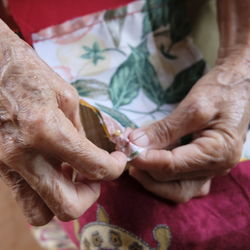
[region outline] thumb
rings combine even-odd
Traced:
[[[153,123],[149,126],[137,129],[130,133],[129,137],[130,141],[138,146],[145,147],[149,149],[161,149],[173,144],[178,140],[184,136],[200,130],[204,128],[207,124],[214,116],[214,112],[210,112],[206,107],[202,108],[203,105],[198,104],[194,104],[183,102],[169,116],[159,121]]]

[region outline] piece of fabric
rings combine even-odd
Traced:
[[[130,159],[136,156],[142,149],[134,147],[125,136],[125,127],[136,128],[163,118],[170,113],[185,96],[198,79],[208,70],[200,52],[189,35],[191,28],[185,16],[185,5],[179,1],[168,3],[164,1],[156,0],[147,1],[141,0],[130,3],[124,7],[113,10],[104,11],[70,20],[62,24],[50,27],[32,35],[34,47],[43,60],[49,64],[52,68],[75,87],[83,98],[102,112],[103,118],[118,149],[123,149]],[[250,148],[245,145],[242,159],[248,159]],[[121,136],[113,136],[115,128],[121,132]],[[170,23],[166,13],[173,16]]]
[[[102,192],[98,201],[81,217],[73,222],[58,222],[68,235],[68,239],[60,230],[55,231],[55,225],[47,226],[37,229],[35,234],[45,247],[47,238],[49,244],[54,246],[53,250],[60,249],[100,250],[105,249],[138,250],[184,250],[188,249],[197,250],[211,249],[216,250],[244,250],[249,248],[250,244],[250,215],[249,211],[250,191],[250,161],[239,164],[228,176],[218,177],[213,180],[211,191],[209,195],[200,199],[194,199],[187,203],[176,205],[156,197],[143,189],[137,182],[127,175],[124,175],[116,181],[102,184]],[[64,248],[71,245],[73,241],[76,248]],[[52,229],[53,235],[49,234]],[[69,238],[72,240],[69,244]]]
[[[124,137],[125,127],[133,128],[147,124],[164,117],[170,113],[193,85],[203,74],[206,70],[205,62],[187,32],[190,28],[186,22],[180,23],[182,30],[171,29],[167,23],[166,12],[168,8],[164,1],[136,1],[126,6],[115,10],[104,11],[68,21],[60,25],[50,27],[32,35],[34,47],[40,56],[57,72],[66,80],[76,87],[81,97],[100,110],[114,142],[118,141],[118,148],[130,153],[128,157],[136,156],[140,149],[135,153],[131,147],[123,147],[123,145],[133,146]],[[122,132],[120,137],[113,136],[113,127]],[[180,4],[180,14],[183,10],[184,6]],[[168,35],[171,31],[173,39]]]
[[[31,44],[31,34],[49,26],[58,24],[70,19],[80,16],[99,11],[105,9],[114,8],[132,1],[133,0],[92,0],[90,1],[82,0],[22,0],[8,0],[9,5],[9,9],[16,22],[20,28],[25,39]]]
[[[231,174],[223,177],[215,178],[212,184],[212,189],[210,195],[201,199],[195,199],[185,204],[175,205],[160,199],[147,192],[137,183],[133,179],[126,175],[113,182],[103,184],[101,196],[97,203],[90,208],[85,215],[78,219],[78,223],[61,223],[67,230],[76,244],[82,249],[103,249],[115,249],[115,247],[120,247],[120,249],[154,249],[161,250],[172,249],[215,249],[221,250],[226,249],[248,249],[250,242],[249,236],[250,230],[250,216],[249,212],[250,186],[250,162],[246,162],[241,164],[231,172]]]
[[[83,98],[102,111],[102,122],[104,121],[113,137],[126,142],[126,127],[135,127],[144,125],[168,115],[207,69],[201,54],[188,34],[190,28],[185,16],[185,11],[182,5],[183,1],[139,0],[115,10],[104,11],[70,20],[60,25],[53,26],[33,34],[34,47],[38,53],[54,70],[75,87]],[[114,181],[102,183],[102,193],[97,202],[79,219],[68,223],[59,222],[78,249],[90,250],[95,249],[123,249],[134,250],[149,249],[166,250],[195,249],[199,250],[210,249],[226,250],[235,249],[247,249],[250,245],[250,215],[249,211],[250,191],[250,160],[238,165],[229,175],[213,179],[211,194],[201,199],[194,199],[186,204],[176,205],[161,199],[148,192],[134,180],[126,174]],[[250,157],[249,150],[249,136],[243,152],[243,158]],[[171,24],[166,14],[174,16]]]

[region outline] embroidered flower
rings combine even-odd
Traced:
[[[109,240],[112,245],[116,247],[121,247],[122,245],[122,241],[119,233],[112,230],[111,230],[109,234]]]
[[[94,232],[92,235],[92,242],[95,247],[100,247],[102,245],[103,241],[102,237],[100,236],[99,232]]]

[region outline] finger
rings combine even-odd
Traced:
[[[158,182],[151,178],[146,172],[138,170],[132,167],[129,171],[130,175],[132,176],[139,182],[144,186],[144,188],[162,198],[167,199],[173,201],[177,203],[181,203],[186,202],[195,197],[199,197],[204,196],[208,194],[210,189],[211,181],[207,179],[201,179],[189,181],[183,181],[163,182],[165,183]]]
[[[28,223],[34,226],[41,226],[46,224],[52,219],[54,215],[52,212],[43,201],[40,197],[27,183],[17,172],[11,171],[8,167],[1,163],[0,168],[0,174],[5,184],[9,186],[17,202],[21,208],[24,214],[27,219]]]
[[[32,141],[27,143],[30,144],[38,150],[67,163],[90,179],[96,180],[97,179],[103,179],[108,180],[116,178],[122,173],[125,167],[127,159],[123,153],[117,151],[110,154],[106,151],[99,148],[92,143],[79,133],[69,120],[64,115],[60,109],[58,112],[46,115],[37,122],[37,133],[28,138]]]
[[[172,113],[164,119],[156,122],[144,128],[140,128],[135,130],[129,135],[129,139],[138,146],[145,147],[152,149],[162,149],[174,143],[182,137],[202,129],[212,120],[216,113],[216,110],[209,104],[204,100],[200,100],[199,103],[189,100],[192,98],[186,98]]]
[[[17,161],[14,164],[19,173],[26,181],[39,195],[50,209],[60,220],[67,221],[77,218],[83,214],[96,200],[99,196],[100,192],[100,187],[99,183],[86,181],[78,182],[73,183],[70,176],[67,174],[63,175],[59,166],[52,166],[50,162],[42,156],[38,154],[34,154],[26,153]]]
[[[232,150],[236,150],[240,152],[239,147],[237,149],[233,149],[233,147],[229,147],[230,142],[224,138],[222,134],[214,131],[206,131],[201,136],[201,138],[196,139],[190,144],[178,147],[171,151],[163,150],[148,150],[144,152],[136,159],[132,163],[133,165],[142,170],[152,172],[155,178],[161,181],[181,179],[186,179],[204,177],[210,177],[214,175],[220,175],[237,164],[241,153],[236,153]],[[238,158],[234,155],[238,154]]]
[[[62,83],[61,81],[61,84],[57,86],[56,87],[57,100],[59,108],[60,108],[68,119],[69,119],[79,132],[84,133],[83,127],[81,123],[79,109],[79,96],[76,90],[70,85],[64,82]]]

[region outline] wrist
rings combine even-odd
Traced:
[[[218,55],[218,60],[224,60],[224,58],[233,57],[242,57],[242,60],[246,59],[250,55],[249,51],[250,45],[250,18],[249,13],[250,3],[249,1],[229,0],[231,1],[225,0],[218,0],[217,3],[218,23],[220,34],[220,47]]]
[[[215,78],[215,82],[222,86],[226,86],[230,89],[235,93],[242,93],[239,95],[244,95],[244,98],[250,102],[250,68],[249,51],[241,50],[232,50],[228,55],[218,59],[215,66],[213,70]]]
[[[236,45],[238,46],[226,47],[221,46],[219,49],[218,57],[215,65],[222,65],[222,64],[235,66],[236,67],[240,69],[241,68],[243,69],[248,68],[249,71],[250,69],[250,47],[243,45]]]

